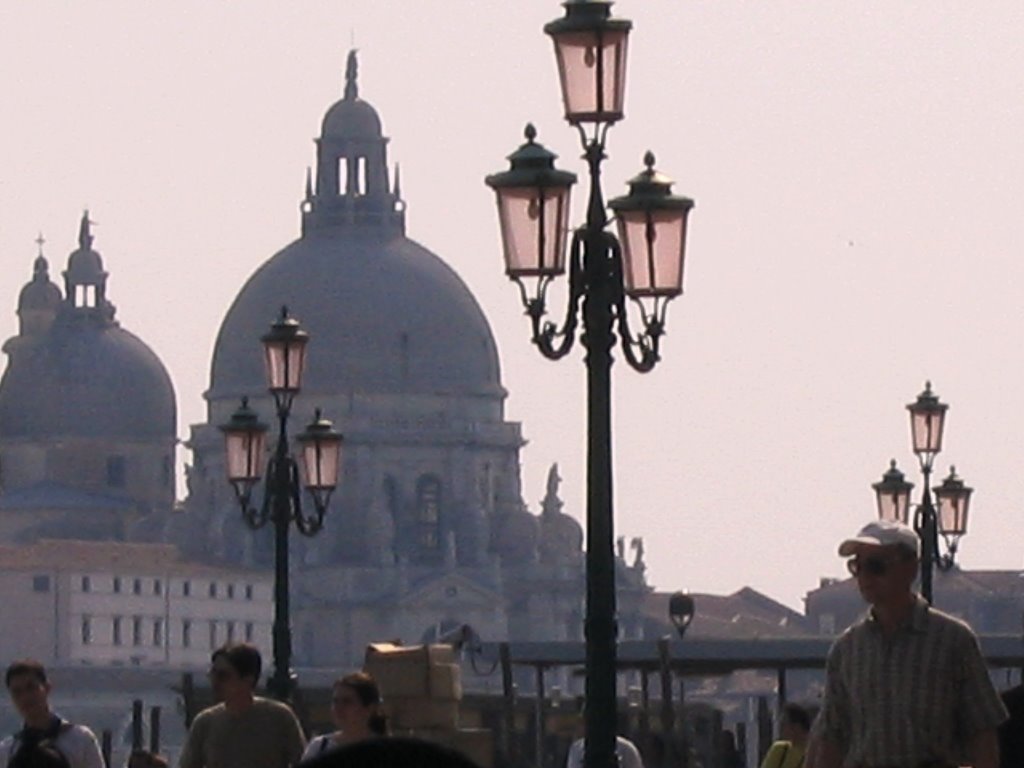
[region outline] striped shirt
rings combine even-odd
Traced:
[[[970,741],[977,732],[997,727],[1008,715],[991,681],[975,635],[965,623],[932,608],[919,595],[907,621],[887,637],[872,613],[845,631],[835,642],[828,656],[826,687],[819,728],[845,754],[844,765],[911,767],[931,762],[941,765],[959,765],[966,755]]]

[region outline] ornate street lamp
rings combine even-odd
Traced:
[[[613,539],[610,398],[612,347],[618,337],[624,358],[638,371],[647,372],[657,364],[668,301],[681,293],[687,217],[694,201],[671,194],[671,180],[655,171],[653,154],[645,158],[646,169],[630,181],[629,193],[605,205],[600,179],[608,128],[623,116],[627,43],[631,22],[611,17],[608,0],[566,0],[564,17],[545,26],[554,43],[567,121],[578,129],[589,174],[589,197],[585,224],[569,233],[568,214],[574,174],[555,168],[555,155],[536,142],[536,129],[527,125],[525,143],[509,156],[510,169],[485,178],[496,194],[506,273],[518,286],[532,326],[532,339],[544,356],[557,360],[570,352],[578,335],[586,350],[588,416],[586,551],[586,768],[614,768],[616,721],[616,602]],[[554,279],[568,272],[568,305],[561,325],[547,320],[547,290]],[[639,307],[640,333],[630,328],[627,298]],[[616,214],[620,237],[608,231],[608,206]]]
[[[895,458],[890,463],[890,469],[884,474],[882,480],[872,485],[876,493],[879,519],[907,524],[909,518],[910,500],[910,494],[913,488],[913,484],[905,480],[905,476],[897,467]]]
[[[893,460],[881,482],[873,484],[877,500],[879,518],[911,523],[921,539],[921,554],[920,575],[922,595],[932,604],[933,598],[933,571],[936,567],[945,572],[953,568],[960,537],[966,533],[968,508],[972,491],[952,470],[941,486],[931,489],[930,481],[935,458],[942,448],[945,419],[948,406],[940,401],[931,389],[931,382],[926,382],[925,388],[907,408],[910,414],[912,449],[917,456],[923,478],[922,497],[910,519],[910,494],[913,484],[906,481]],[[946,552],[940,552],[939,534],[945,540]],[[932,500],[932,489],[939,504],[937,511]]]
[[[289,572],[289,535],[292,522],[303,535],[313,536],[321,529],[331,495],[339,481],[342,437],[317,409],[314,419],[297,438],[302,450],[297,463],[289,449],[288,422],[294,398],[301,388],[308,336],[283,307],[280,317],[263,338],[268,388],[274,398],[279,425],[276,448],[264,466],[267,428],[243,397],[241,406],[221,428],[224,434],[228,480],[234,488],[246,523],[255,530],[273,521],[275,536],[275,598],[273,630],[274,669],[267,688],[276,699],[290,701],[295,681],[291,666],[292,649],[291,644]],[[262,479],[264,483],[263,499],[258,508],[251,503],[253,489]],[[303,511],[300,485],[305,486],[313,502],[313,512]]]

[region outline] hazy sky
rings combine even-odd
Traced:
[[[961,559],[968,568],[1021,568],[1024,527],[1024,409],[1015,407],[1023,375],[1024,197],[1024,5],[1017,0],[899,2],[620,0],[615,11],[633,20],[625,121],[611,131],[605,190],[618,195],[650,147],[681,193],[695,198],[684,296],[671,305],[662,365],[644,377],[617,363],[614,398],[617,522],[621,534],[645,536],[651,577],[658,588],[729,591],[748,583],[793,605],[822,576],[843,573],[834,544],[875,515],[871,488],[893,456],[911,470],[906,405],[929,377],[950,408],[942,475],[952,461],[976,493]],[[401,163],[410,235],[446,259],[474,290],[498,337],[510,419],[524,422],[524,496],[536,511],[549,464],[560,462],[568,511],[582,518],[584,425],[582,357],[549,363],[533,350],[516,291],[503,275],[494,205],[482,176],[501,168],[529,119],[563,166],[582,174],[575,134],[563,123],[551,46],[540,27],[562,13],[556,1],[364,0],[235,3],[217,0],[0,3],[0,336],[14,334],[16,293],[29,276],[40,229],[55,275],[74,246],[81,209],[90,206],[120,321],[161,354],[177,386],[181,435],[202,418],[213,340],[232,298],[252,270],[298,235],[298,203],[322,114],[342,93],[345,55],[353,38],[360,51],[360,92],[383,116],[392,159]]]

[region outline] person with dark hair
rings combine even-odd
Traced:
[[[290,768],[298,763],[305,747],[305,739],[295,714],[283,703],[255,696],[263,663],[258,649],[249,644],[226,644],[212,654],[209,676],[214,695],[219,703],[199,713],[193,722],[179,762],[180,768]]]
[[[812,722],[812,717],[807,709],[797,703],[787,703],[783,708],[780,726],[780,738],[770,746],[761,764],[761,768],[799,768],[804,764]]]
[[[0,758],[6,768],[104,768],[103,757],[94,734],[85,726],[70,723],[54,713],[49,706],[50,685],[44,666],[36,660],[22,660],[9,665],[5,674],[5,683],[12,702],[25,723],[19,732],[0,741]]]
[[[338,747],[387,734],[386,718],[380,710],[381,697],[378,685],[372,676],[365,672],[356,672],[340,678],[332,686],[331,715],[336,731],[315,737],[311,740],[303,756],[305,761]]]

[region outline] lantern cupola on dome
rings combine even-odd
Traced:
[[[389,179],[386,150],[388,139],[383,136],[381,119],[374,107],[359,97],[358,78],[358,64],[356,50],[348,53],[344,97],[329,108],[323,120],[321,134],[317,141],[317,166],[314,186],[311,179],[307,181],[306,195],[302,205],[303,234],[325,228],[356,227],[382,229],[389,233],[404,234],[404,207],[398,190],[397,177],[393,187]]]

